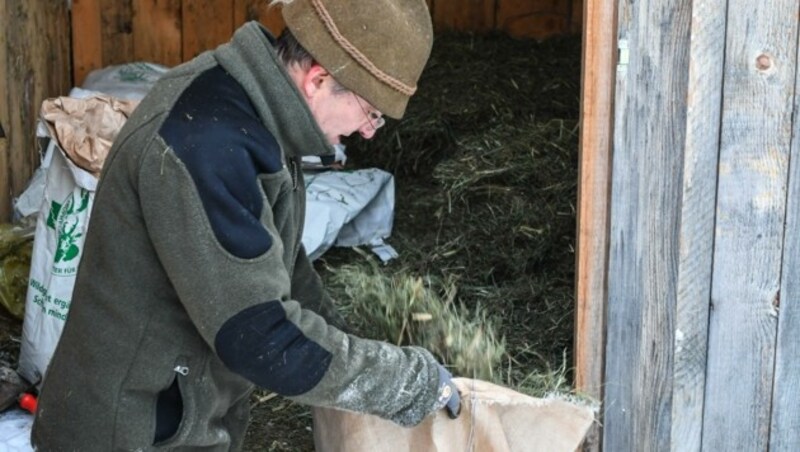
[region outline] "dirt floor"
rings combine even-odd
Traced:
[[[542,381],[542,390],[569,388],[572,353],[575,215],[577,168],[577,133],[580,63],[580,37],[548,40],[542,44],[499,36],[480,37],[466,35],[438,37],[428,67],[403,121],[391,121],[371,143],[348,143],[348,168],[379,167],[396,175],[395,227],[389,242],[401,256],[382,268],[388,273],[403,271],[422,276],[430,275],[457,281],[459,302],[471,310],[479,307],[498,321],[509,352],[505,367],[516,367],[504,383],[513,387],[530,386],[531,378],[556,376],[560,381]],[[245,443],[245,451],[314,451],[311,410],[268,392],[258,391],[252,397],[252,420]],[[0,309],[0,365],[14,366],[18,358],[21,322]],[[341,265],[363,262],[365,257],[353,249],[332,249],[314,264],[327,282],[331,271]]]

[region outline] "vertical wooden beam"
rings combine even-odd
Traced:
[[[610,221],[608,279],[607,334],[603,431],[603,451],[670,450],[674,328],[679,254],[680,211],[682,188],[683,148],[685,141],[688,52],[692,0],[620,0],[618,15],[618,58],[613,146],[612,193]]]
[[[101,43],[102,49],[102,66],[127,63],[133,61],[134,56],[133,49],[133,13],[132,0],[101,0],[102,39]]]
[[[281,12],[281,5],[271,6],[269,2],[262,0],[234,0],[234,29],[249,21],[257,20],[270,30],[274,36],[278,36],[285,27]]]
[[[495,18],[496,0],[465,0],[457,1],[439,0],[434,2],[432,14],[434,29],[440,32],[447,30],[463,31],[480,33],[490,31],[495,28]]]
[[[101,0],[72,0],[72,28],[73,80],[75,85],[80,86],[88,73],[103,66],[102,37]]]
[[[800,450],[800,406],[797,402],[800,398],[800,347],[798,347],[798,337],[800,333],[800,117],[800,68],[795,66],[794,119],[791,149],[786,224],[784,232],[783,255],[779,301],[779,318],[775,376],[772,398],[773,406],[771,421],[769,451]],[[796,65],[800,63],[800,46],[797,47]]]
[[[704,414],[703,446],[705,450],[768,450],[772,387],[774,374],[784,222],[786,213],[787,190],[797,52],[798,4],[796,0],[772,0],[766,3],[743,0],[729,0],[726,41],[723,108],[712,290],[712,307],[709,324],[708,364]]]
[[[687,97],[687,122],[684,152],[678,271],[674,345],[673,388],[671,439],[671,450],[696,451],[701,449],[705,382],[715,217],[719,152],[727,0],[695,0],[692,8],[691,37],[689,52],[689,77]]]
[[[604,363],[606,284],[608,249],[608,212],[610,201],[611,146],[616,52],[616,0],[586,0],[584,14],[586,18],[582,41],[582,67],[577,227],[576,272],[575,377],[576,390],[600,401],[603,397],[603,367]],[[600,424],[596,424],[587,435],[583,450],[592,451],[599,450],[601,439]]]
[[[182,56],[184,61],[189,60],[206,50],[210,50],[223,43],[229,41],[234,30],[233,25],[234,14],[229,0],[183,0],[183,44]]]
[[[34,171],[41,164],[35,134],[41,103],[45,98],[66,93],[70,86],[69,73],[69,22],[66,2],[38,1],[13,1],[5,2],[3,15],[5,40],[4,50],[6,63],[4,67],[4,99],[7,118],[3,126],[7,141],[5,164],[0,170],[7,173],[0,180],[6,183],[0,187],[0,221],[11,220],[12,199],[22,193]]]
[[[154,62],[168,66],[174,66],[182,62],[182,33],[181,0],[138,0],[133,2],[132,32],[133,44],[133,60],[138,61]]]
[[[9,22],[10,18],[8,0],[0,0],[0,30],[4,30],[0,34],[0,127],[3,131],[0,140],[0,194],[7,192],[10,186],[8,168],[8,152],[9,154],[7,133],[9,132],[11,112],[10,97],[10,92],[16,88],[16,84],[11,86],[8,76],[10,70],[8,48],[8,32],[10,26]],[[2,201],[3,196],[0,196],[0,218],[10,218],[11,214],[11,205],[3,206]]]

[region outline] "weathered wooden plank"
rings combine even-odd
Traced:
[[[134,60],[133,45],[133,13],[132,0],[101,0],[101,9],[102,27],[101,31],[102,41],[102,66],[126,63]]]
[[[800,347],[797,346],[800,335],[800,120],[797,116],[800,111],[800,71],[795,67],[795,94],[793,136],[791,145],[789,185],[783,247],[783,260],[781,274],[781,289],[779,295],[779,318],[775,376],[772,399],[774,404],[772,412],[769,447],[770,451],[781,451],[800,450],[800,378]],[[798,46],[796,63],[800,64],[800,46]]]
[[[541,39],[551,36],[567,33],[570,29],[572,0],[497,0],[496,19],[496,28],[516,37],[526,37]]]
[[[686,104],[686,138],[684,152],[677,289],[674,348],[671,450],[692,451],[700,450],[702,437],[704,389],[706,370],[708,327],[708,316],[710,301],[719,141],[721,122],[722,82],[723,77],[726,13],[726,0],[694,0],[692,11],[688,90]]]
[[[88,73],[103,66],[102,37],[101,0],[72,0],[72,28],[73,79],[76,86],[80,86]]]
[[[496,0],[465,0],[459,1],[437,0],[433,2],[432,16],[434,29],[438,31],[451,30],[477,32],[486,32],[494,29],[495,25],[495,14]]]
[[[3,125],[7,139],[7,148],[5,164],[0,171],[5,171],[5,185],[0,187],[0,219],[7,222],[11,217],[11,199],[22,193],[35,169],[39,166],[40,160],[35,138],[35,132],[41,103],[45,98],[66,93],[69,88],[69,24],[67,6],[65,2],[35,1],[29,2],[16,1],[5,3],[4,25],[6,61],[5,80],[8,91],[4,96],[7,100],[8,118]]]
[[[133,46],[133,57],[135,61],[144,61],[153,62],[169,66],[174,66],[182,62],[182,7],[181,0],[138,0],[133,2],[132,32]]]
[[[16,84],[12,85],[9,83],[8,74],[10,69],[7,50],[8,46],[8,33],[4,32],[0,34],[0,129],[2,129],[0,141],[0,193],[5,193],[9,192],[9,175],[7,170],[8,166],[8,141],[6,129],[10,128],[10,91],[16,89]],[[0,29],[5,30],[9,29],[8,21],[10,17],[8,11],[9,9],[8,0],[0,0]],[[11,205],[3,206],[1,196],[0,199],[0,219],[10,218],[11,214]]]
[[[263,0],[234,0],[234,28],[237,28],[244,23],[249,21],[256,20],[263,24],[277,37],[285,27],[281,14],[281,5],[270,6],[270,3]]]
[[[617,71],[610,225],[603,451],[670,450],[672,375],[674,319],[677,282],[681,186],[685,137],[685,106],[688,78],[689,25],[691,20],[692,0],[624,0],[619,3],[618,21],[620,54]]]
[[[226,0],[183,0],[183,43],[182,56],[184,60],[189,60],[203,51],[211,49],[230,40],[233,32],[233,12],[230,1]]]
[[[617,0],[586,0],[586,28],[582,40],[583,58],[580,130],[576,269],[575,383],[577,390],[599,401],[603,399],[603,380],[606,288],[608,237],[608,212],[610,201],[611,146],[614,90],[614,75],[616,31],[614,27]],[[600,424],[595,424],[584,441],[583,451],[598,451],[600,447]]]
[[[712,292],[712,308],[709,321],[708,365],[704,413],[703,450],[767,450],[768,443],[777,328],[777,303],[779,292],[795,76],[798,8],[796,0],[772,0],[767,4],[742,0],[729,0],[728,7],[722,122]]]

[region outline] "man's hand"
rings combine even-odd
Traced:
[[[451,419],[455,419],[459,416],[461,409],[461,398],[457,388],[451,379],[452,375],[443,366],[439,365],[439,375],[438,404],[447,410],[448,415]]]

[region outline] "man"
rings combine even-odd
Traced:
[[[429,55],[433,38],[425,0],[299,0],[284,2],[283,13],[288,30],[275,50],[271,35],[256,22],[240,27],[230,42],[164,74],[120,132],[103,169],[68,319],[44,381],[31,440],[39,450],[127,450],[176,449],[239,450],[249,416],[249,396],[256,385],[303,403],[374,414],[404,425],[416,425],[429,413],[444,408],[457,416],[460,400],[447,372],[428,351],[357,338],[342,332],[332,306],[300,243],[304,211],[304,187],[299,162],[303,155],[331,154],[341,137],[357,132],[370,139],[383,121],[382,115],[401,117]]]

